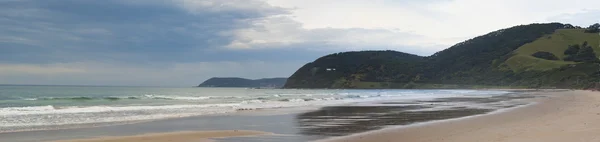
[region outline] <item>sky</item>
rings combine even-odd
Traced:
[[[548,0],[100,0],[0,0],[0,84],[90,85],[161,86],[194,86],[211,77],[243,77],[253,79],[275,77],[288,77],[303,65],[325,55],[338,52],[364,50],[395,50],[425,56],[430,55],[465,40],[497,30],[523,24],[555,22],[567,23],[584,27],[600,21],[600,0],[572,0],[568,1]]]

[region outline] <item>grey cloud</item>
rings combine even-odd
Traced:
[[[178,62],[211,61],[245,59],[275,59],[280,56],[312,57],[326,53],[348,50],[375,49],[397,49],[407,47],[418,47],[406,50],[420,49],[414,53],[429,52],[427,46],[416,45],[386,44],[395,40],[409,40],[419,35],[379,29],[335,29],[329,28],[308,30],[301,28],[302,24],[287,17],[288,9],[271,6],[260,0],[205,0],[201,1],[189,0],[134,0],[128,1],[108,0],[104,1],[82,0],[22,0],[20,1],[2,1],[0,5],[0,48],[0,58],[1,62],[24,63],[40,63],[86,61],[158,62]],[[263,49],[250,51],[233,50],[219,48],[231,44],[232,42]],[[239,52],[248,52],[249,57],[240,59]],[[270,58],[264,56],[272,53],[279,53]],[[376,41],[377,36],[384,36],[380,41]],[[306,56],[298,56],[297,53],[310,54]],[[252,43],[258,40],[263,40],[256,43]]]
[[[339,28],[327,28],[307,29],[303,28],[301,23],[297,22],[286,16],[280,16],[276,17],[267,17],[253,20],[254,26],[233,31],[236,39],[226,47],[242,50],[270,49],[296,47],[301,46],[306,50],[329,51],[362,50],[396,50],[423,55],[428,55],[449,46],[431,43],[432,39],[424,36],[402,31],[398,31],[387,29],[374,29],[352,28],[341,29]]]
[[[351,50],[378,49],[397,49],[422,55],[430,52],[430,46],[414,45],[404,45],[399,41],[394,44],[385,44],[395,39],[408,40],[419,35],[382,29],[335,29],[331,28],[313,29],[304,29],[300,23],[289,18],[289,9],[271,6],[259,0],[127,0],[24,0],[14,1],[0,0],[0,71],[0,84],[71,84],[94,85],[174,85],[183,86],[194,85],[209,77],[216,76],[235,76],[252,78],[289,76],[302,65],[326,54]],[[249,49],[223,48],[236,41],[253,47]],[[379,41],[375,40],[380,35]]]
[[[246,5],[242,1],[234,0],[220,0],[204,1],[213,5],[199,5],[189,2],[203,2],[182,0],[178,1],[128,1],[108,0],[104,1],[80,0],[24,0],[20,1],[0,1],[0,55],[0,59],[5,62],[46,62],[53,61],[62,62],[74,60],[134,60],[142,61],[153,58],[157,58],[164,61],[179,61],[178,54],[193,52],[202,53],[203,49],[216,48],[228,44],[232,39],[227,31],[250,26],[245,20],[287,12],[283,9],[262,4],[257,1]],[[188,9],[181,6],[194,7],[197,9]],[[209,7],[213,10],[204,10]]]

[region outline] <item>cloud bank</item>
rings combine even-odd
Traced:
[[[562,1],[474,0],[428,0],[416,1],[376,0],[372,1],[352,0],[185,0],[105,0],[101,1],[85,0],[0,0],[0,84],[47,84],[193,86],[212,76],[235,76],[253,78],[289,76],[303,64],[330,53],[352,50],[396,50],[426,56],[464,40],[499,29],[521,24],[540,22],[564,22],[584,26],[599,22],[600,9],[586,6],[600,4],[600,2],[589,0],[574,0],[566,7]]]

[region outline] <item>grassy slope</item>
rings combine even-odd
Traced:
[[[525,55],[519,54],[512,57],[505,61],[505,63],[509,69],[513,70],[515,72],[532,71],[545,71],[558,68],[563,66],[566,65],[573,64],[576,62],[555,61],[548,60],[536,58],[532,56],[528,55]]]
[[[513,53],[516,54],[503,63],[510,69],[516,72],[529,71],[545,71],[558,68],[565,65],[574,64],[574,62],[556,61],[546,60],[533,57],[531,55],[536,52],[540,51],[544,51],[552,53],[561,59],[565,58],[563,52],[567,49],[569,45],[577,44],[581,44],[585,41],[595,49],[597,55],[600,55],[600,36],[596,33],[584,33],[582,29],[561,29],[550,35],[547,35],[531,43],[521,46]]]

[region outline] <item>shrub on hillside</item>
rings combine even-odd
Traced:
[[[595,53],[592,47],[588,45],[587,41],[583,43],[581,47],[578,45],[572,45],[564,52],[566,56],[564,59],[565,61],[584,62],[600,62],[600,60],[597,58]]]
[[[599,33],[600,31],[600,24],[598,23],[592,25],[587,28],[586,28],[585,32],[588,33]]]
[[[537,52],[531,55],[537,58],[539,58],[549,60],[559,60],[559,58],[553,54],[549,52],[548,52],[541,51]]]

